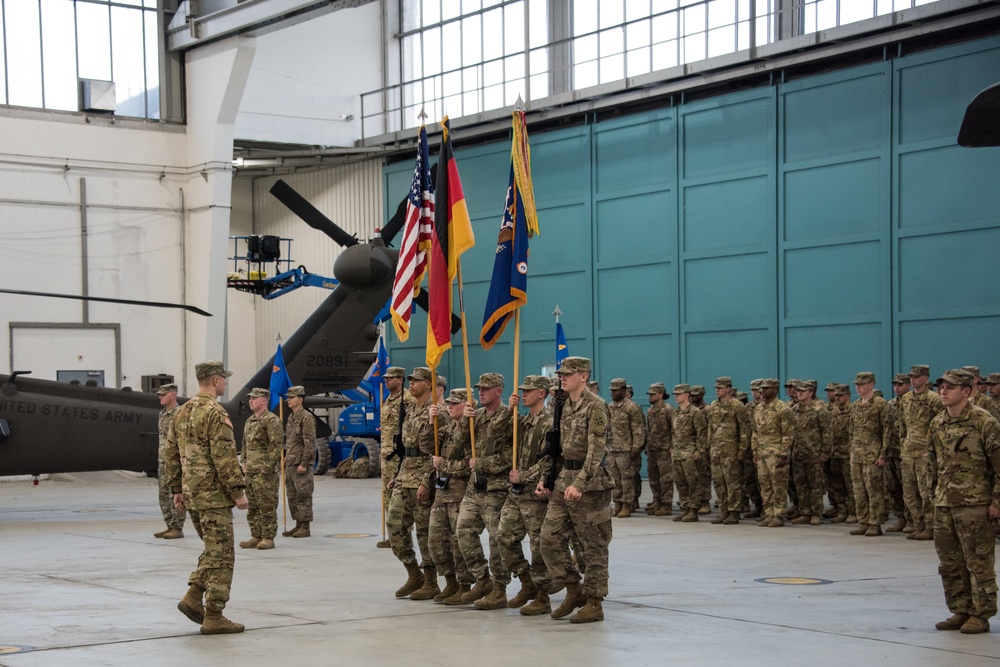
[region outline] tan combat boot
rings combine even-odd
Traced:
[[[539,589],[532,579],[529,571],[525,570],[519,577],[521,584],[521,590],[506,604],[510,608],[519,608],[525,605],[537,595]]]
[[[671,519],[675,522],[679,522],[682,521],[685,516],[686,516],[688,512],[682,508],[679,514]]]
[[[192,584],[177,606],[178,610],[192,621],[200,625],[204,622],[205,616],[205,610],[203,604],[204,589],[196,585]]]
[[[854,524],[858,523],[858,520],[855,514],[849,514],[848,515],[845,520],[844,523],[849,524]]]
[[[670,516],[672,513],[672,509],[670,506],[662,505],[654,512],[654,516]]]
[[[575,614],[569,619],[571,623],[587,623],[604,620],[604,615],[602,605],[602,597],[587,597],[587,603]]]
[[[464,597],[470,590],[470,585],[466,584],[460,584],[454,594],[442,601],[443,604],[451,606],[459,605],[468,603],[464,601]]]
[[[260,540],[256,547],[258,550],[262,550],[273,549],[275,546],[274,540],[272,539],[265,538]]]
[[[801,515],[793,519],[789,522],[794,525],[805,525],[809,524],[811,520],[808,515]]]
[[[493,580],[487,575],[478,580],[471,590],[462,595],[462,603],[472,603],[484,597],[493,591]]]
[[[424,581],[424,575],[418,564],[413,563],[405,565],[409,576],[407,580],[402,587],[395,592],[395,598],[404,598],[408,596],[413,592],[420,588]]]
[[[623,505],[623,503],[619,502],[614,502],[613,508],[612,511],[612,516],[616,516],[621,512]]]
[[[389,539],[385,539],[376,543],[376,547],[379,548],[391,548],[391,543]]]
[[[821,525],[822,521],[820,516],[815,516],[815,515],[810,518],[810,525],[815,526]]]
[[[508,600],[506,594],[506,585],[493,582],[493,589],[489,595],[479,599],[474,602],[474,606],[478,609],[485,610],[492,610],[503,609],[507,607]]]
[[[429,567],[424,570],[424,578],[423,585],[418,589],[410,594],[409,599],[414,600],[430,600],[435,598],[441,591],[438,585],[437,569],[433,567]]]
[[[757,519],[756,525],[759,527],[768,527],[770,522],[773,517],[767,514],[763,514],[762,516]]]
[[[166,532],[162,537],[164,539],[176,539],[184,537],[183,533],[181,529],[174,528]]]
[[[722,523],[725,525],[732,525],[739,524],[741,519],[740,513],[736,512],[729,512],[728,514]]]
[[[221,611],[206,611],[205,618],[201,628],[201,633],[206,635],[223,634],[232,634],[244,632],[245,626],[242,624],[236,623],[223,616]]]
[[[865,535],[868,529],[868,524],[858,524],[858,527],[854,529],[849,532],[850,535]]]
[[[169,527],[161,531],[153,533],[154,538],[162,538],[171,530]]]
[[[282,536],[287,537],[291,537],[298,528],[300,528],[302,522],[296,521],[295,526],[282,532]]]
[[[699,522],[699,513],[693,509],[691,509],[680,519],[682,523],[683,522]]]
[[[936,629],[946,631],[959,630],[970,618],[968,614],[956,613],[948,619],[944,621],[938,622],[935,626]]]
[[[907,522],[901,532],[908,535],[912,534],[916,532],[919,532],[918,528],[914,526],[913,522]]]
[[[239,542],[239,547],[246,549],[257,548],[261,541],[259,537],[251,537],[250,539],[243,541]]]
[[[459,584],[454,574],[450,575],[446,575],[446,586],[440,593],[434,596],[433,601],[436,603],[442,603],[447,599],[454,595],[459,589]]]
[[[540,589],[535,599],[528,604],[520,608],[520,614],[527,616],[536,616],[551,613],[551,607],[549,594],[545,591]]]
[[[561,619],[569,615],[576,609],[583,606],[587,603],[587,596],[583,593],[582,588],[579,583],[572,583],[566,585],[566,595],[563,601],[558,608],[552,611],[550,615],[554,619]]]
[[[310,521],[302,521],[297,529],[292,533],[291,537],[296,538],[306,538],[311,536],[310,527]]]
[[[710,522],[711,523],[716,525],[721,524],[727,519],[729,515],[728,511],[723,510],[717,517]]]
[[[915,540],[926,541],[933,540],[933,530],[929,528],[925,528],[925,529],[919,532],[913,534],[912,537]]]
[[[657,502],[651,502],[646,504],[645,511],[647,515],[655,515],[656,511],[660,509],[661,505]]]
[[[880,525],[876,524],[870,524],[863,536],[882,536],[883,532]]]
[[[771,519],[771,521],[767,524],[769,528],[770,527],[784,527],[784,521],[781,516],[776,516]]]
[[[840,523],[845,523],[848,515],[842,513],[836,515],[831,519],[831,523],[837,524]]]
[[[961,626],[960,631],[963,634],[977,634],[989,632],[989,625],[988,620],[980,617],[970,615],[967,621]]]
[[[891,533],[902,532],[906,524],[905,520],[902,518],[898,518],[896,522],[888,526],[884,529],[886,533]]]
[[[632,514],[632,510],[631,506],[627,505],[623,505],[620,511],[616,515],[617,518],[629,518]]]
[[[698,509],[697,514],[701,515],[705,515],[710,514],[711,508],[709,504],[705,503]]]

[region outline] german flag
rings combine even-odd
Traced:
[[[436,369],[445,351],[451,348],[451,327],[453,282],[459,270],[460,255],[476,244],[456,162],[453,154],[449,121],[447,115],[442,122],[443,128],[442,145],[439,157],[437,181],[435,185],[435,215],[431,249],[428,255],[428,326],[426,360],[429,367]]]

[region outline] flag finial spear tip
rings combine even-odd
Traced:
[[[421,107],[421,109],[418,115],[418,118],[422,121],[428,117],[427,113],[423,107]]]
[[[525,109],[523,100],[520,94],[519,93],[516,103],[515,107],[515,111],[524,111]]]
[[[553,312],[553,316],[557,318],[561,316],[563,314],[558,305],[557,303],[555,309]]]

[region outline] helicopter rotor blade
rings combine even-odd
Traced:
[[[408,200],[408,194],[400,202],[394,214],[381,229],[381,235],[383,240],[386,245],[391,245],[392,240],[404,225]],[[436,181],[436,178],[438,166],[436,162],[430,169],[431,179],[432,186]]]
[[[317,209],[283,180],[279,179],[270,189],[270,193],[302,220],[311,227],[325,234],[343,247],[350,247],[359,243],[358,239],[348,233],[333,222]]]
[[[7,289],[0,288],[0,293],[79,300],[151,307],[175,309],[181,309],[210,318],[213,314],[196,307],[182,304],[113,298],[75,295]]]

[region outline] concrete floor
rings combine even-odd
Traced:
[[[0,665],[276,665],[287,659],[300,666],[348,663],[354,665],[509,665],[525,662],[559,665],[874,665],[996,665],[1000,658],[997,634],[973,636],[934,631],[933,623],[947,617],[932,543],[907,541],[899,533],[876,539],[847,536],[850,526],[832,525],[759,529],[750,521],[737,526],[674,523],[667,518],[639,516],[614,522],[610,590],[603,623],[578,626],[544,617],[523,618],[514,610],[487,612],[393,598],[406,575],[390,551],[374,548],[379,528],[377,480],[316,479],[314,538],[304,540],[280,538],[274,551],[238,550],[234,586],[227,616],[248,626],[245,635],[206,637],[175,608],[202,546],[192,530],[183,540],[159,541],[151,533],[161,529],[155,480],[122,473],[90,473],[45,481],[0,483]],[[829,581],[819,585],[778,585],[761,581],[773,577],[803,577]],[[244,514],[237,512],[237,540],[249,537]]]

